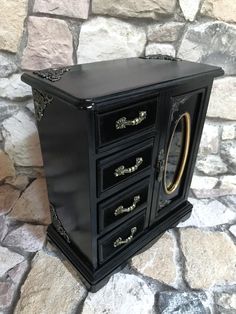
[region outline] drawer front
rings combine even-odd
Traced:
[[[98,241],[99,253],[100,264],[117,253],[131,245],[136,238],[140,235],[144,228],[144,224],[146,211],[144,209],[140,214],[136,215],[134,219],[131,220],[123,226],[118,228],[111,234],[105,236]]]
[[[130,189],[121,193],[101,203],[98,207],[99,227],[99,232],[109,229],[125,221],[145,207],[147,206],[148,191],[149,185],[149,180],[144,180]]]
[[[103,114],[98,115],[98,145],[101,146],[109,143],[126,137],[141,131],[154,127],[156,118],[157,97],[150,99],[118,110]]]
[[[100,161],[98,165],[98,171],[99,193],[100,193],[108,189],[113,187],[118,184],[144,171],[151,167],[152,160],[152,156],[153,144],[149,145],[144,148],[133,151],[133,149],[124,151],[123,154],[121,153],[112,156],[112,159],[106,158]]]

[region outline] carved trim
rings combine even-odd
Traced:
[[[158,167],[158,182],[161,182],[163,178],[164,169],[165,163],[165,156],[164,149],[161,149],[158,156],[157,169]]]
[[[71,241],[61,222],[59,218],[53,205],[51,203],[50,206],[50,210],[52,222],[53,225],[57,231],[67,242],[67,243],[71,243]]]
[[[41,120],[44,114],[44,112],[48,104],[49,104],[53,101],[53,97],[47,94],[42,92],[42,91],[35,89],[33,89],[33,96],[35,108],[36,119],[39,121]]]
[[[32,73],[44,79],[46,79],[52,82],[54,82],[58,81],[62,78],[63,74],[71,70],[71,68],[69,67],[64,67],[60,68],[51,68],[43,70],[35,71]]]
[[[171,123],[174,119],[174,115],[179,112],[179,108],[181,104],[185,103],[192,95],[181,95],[183,96],[179,96],[171,97],[172,104],[171,115]]]

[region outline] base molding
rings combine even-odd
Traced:
[[[81,280],[89,291],[95,292],[105,285],[108,281],[111,275],[119,271],[124,268],[131,257],[144,251],[154,244],[162,235],[167,230],[176,226],[180,222],[188,219],[191,214],[192,208],[193,207],[191,203],[187,201],[169,214],[166,216],[164,220],[157,223],[149,228],[148,233],[145,233],[137,239],[137,241],[131,244],[121,253],[119,253],[119,257],[115,257],[103,264],[96,269],[93,269],[79,252],[74,249],[72,245],[68,244],[65,240],[56,230],[53,225],[49,225],[47,232],[48,239],[50,240],[71,263],[79,273]]]

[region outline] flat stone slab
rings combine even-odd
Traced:
[[[47,193],[47,189],[45,179],[41,178],[37,178],[39,179],[34,180],[30,185],[23,193],[16,203],[12,210],[9,214],[9,218],[20,221],[41,224],[48,225],[51,221],[49,205]]]
[[[127,0],[93,0],[92,5],[92,12],[96,14],[104,14],[117,17],[126,17],[149,18],[157,20],[163,17],[173,15],[176,5],[176,0],[147,0],[143,1]]]
[[[0,188],[0,215],[5,214],[6,214],[11,211],[12,207],[13,208],[17,201],[20,195],[20,191],[17,190],[12,187],[13,186],[7,185],[1,185]]]
[[[144,29],[140,26],[136,26],[124,21],[114,18],[95,17],[90,20],[82,24],[80,34],[78,51],[77,52],[78,63],[85,63],[123,58],[133,57],[141,55],[144,49],[146,42],[146,34]]]
[[[1,31],[0,36],[0,50],[10,51],[14,53],[17,52],[19,43],[22,35],[24,25],[24,21],[27,14],[27,10],[28,0],[1,0],[0,21],[0,27]]]
[[[5,150],[16,165],[21,166],[30,167],[34,166],[39,167],[43,166],[38,133],[34,119],[24,112],[20,111],[8,119],[3,121],[3,135],[5,139]]]
[[[57,19],[44,17],[39,17],[31,16],[28,20],[28,42],[26,47],[23,53],[21,65],[22,69],[34,70],[38,70],[53,67],[67,66],[73,64],[73,43],[72,34],[69,29],[68,25],[65,21]]]
[[[1,277],[9,270],[15,266],[20,263],[24,260],[24,257],[21,255],[11,251],[7,248],[0,246],[0,277]]]
[[[58,314],[59,313],[75,313],[78,306],[84,297],[85,293],[85,289],[67,269],[57,257],[50,256],[40,251],[35,257],[33,261],[31,270],[21,289],[21,294],[14,313],[17,314],[42,313]]]
[[[207,200],[205,199],[201,200],[193,199],[189,199],[193,206],[193,210],[191,215],[189,219],[184,222],[179,224],[178,226],[181,227],[193,226],[201,228],[206,227],[210,227],[224,224],[228,224],[233,223],[236,219],[236,212],[232,210],[229,206],[224,205],[224,204],[217,200]]]
[[[206,294],[203,292],[198,293],[196,292],[161,292],[158,296],[158,305],[157,309],[158,313],[167,314],[177,313],[182,314],[210,314],[211,312],[209,306],[209,301]]]
[[[49,0],[51,1],[43,0],[35,0],[33,11],[36,13],[43,13],[69,17],[81,19],[86,19],[88,18],[89,8],[90,1],[88,0],[67,0],[65,6],[65,1],[63,0]]]
[[[102,313],[119,314],[142,313],[152,313],[154,302],[154,294],[147,285],[144,280],[134,275],[128,274],[119,273],[112,276],[106,286],[101,289],[95,294],[89,293],[84,303],[82,314],[95,314]]]
[[[206,289],[218,285],[231,285],[236,283],[236,249],[235,245],[229,236],[222,232],[217,231],[217,232],[204,231],[199,229],[187,228],[189,229],[180,229],[180,238],[181,246],[185,259],[185,265],[186,269],[185,274],[186,279],[191,288],[196,289]]]
[[[28,224],[24,224],[24,225],[14,230],[7,234],[3,241],[3,244],[8,247],[16,247],[21,249],[27,252],[35,252],[41,249],[43,246],[45,242],[46,235],[46,231],[47,227],[43,226],[37,226]]]
[[[140,254],[136,256],[132,260],[132,266],[136,268],[138,272],[144,275],[152,278],[169,285],[174,285],[176,278],[176,273],[175,250],[175,245],[173,237],[170,233],[165,233],[151,248]]]

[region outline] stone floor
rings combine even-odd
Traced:
[[[194,205],[193,215],[188,221],[165,233],[162,238],[147,251],[133,258],[123,271],[114,275],[106,286],[94,294],[87,292],[69,263],[65,261],[53,246],[45,241],[46,226],[48,221],[47,217],[41,220],[40,225],[36,224],[34,220],[28,221],[26,216],[19,215],[20,208],[24,207],[26,211],[29,206],[26,192],[24,192],[11,212],[7,215],[0,214],[0,314],[12,313],[21,314],[70,314],[74,313],[93,314],[163,313],[167,314],[178,313],[190,314],[205,313],[236,313],[236,196],[224,196],[212,199],[189,199]],[[42,184],[37,179],[33,185]]]

